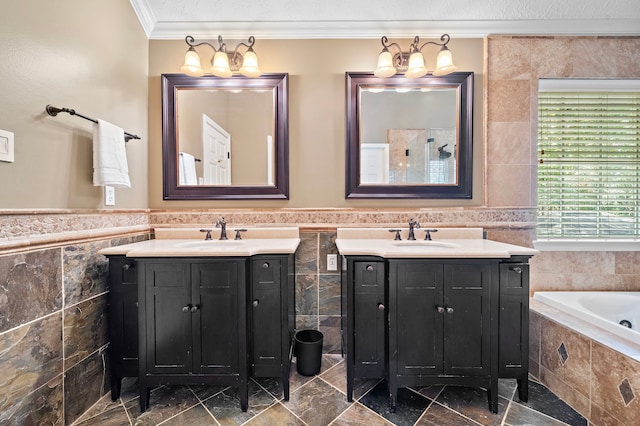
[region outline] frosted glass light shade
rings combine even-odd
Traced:
[[[258,77],[261,75],[261,71],[259,69],[257,56],[253,50],[249,50],[244,54],[243,59],[242,67],[239,69],[240,73],[248,77]]]
[[[182,72],[190,76],[200,76],[204,74],[204,70],[202,69],[200,60],[199,56],[196,51],[192,47],[185,53],[185,60],[184,65],[180,68]]]
[[[446,75],[457,70],[457,67],[453,64],[451,51],[444,45],[438,54],[437,59],[436,68],[433,73],[434,76],[441,76]]]
[[[213,64],[211,69],[211,73],[216,76],[221,77],[231,77],[232,73],[229,66],[229,60],[226,52],[222,51],[218,51],[215,55],[213,60]]]
[[[393,76],[397,71],[393,64],[393,59],[391,53],[387,50],[383,50],[380,54],[378,60],[377,68],[374,72],[374,75],[379,78],[385,78]]]
[[[417,78],[421,77],[427,73],[427,70],[425,66],[424,58],[421,52],[415,52],[410,55],[407,72],[406,70],[405,75],[408,78]]]

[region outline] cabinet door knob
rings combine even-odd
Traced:
[[[522,268],[518,266],[516,267],[512,267],[511,270],[519,274],[523,273],[522,272]]]
[[[188,311],[189,313],[191,309],[191,305],[187,305],[182,307],[182,312],[187,313]]]
[[[454,312],[454,309],[451,307],[446,307],[446,312],[450,314]]]
[[[374,267],[371,265],[367,265],[366,270],[369,271],[374,271]]]
[[[125,271],[131,269],[129,268],[133,268],[134,265],[128,263],[124,263],[126,264],[123,264],[122,269],[125,270]]]
[[[436,309],[438,313],[443,313],[445,312],[445,308],[441,306],[436,306]]]
[[[270,265],[269,264],[268,262],[264,262],[261,267],[263,268],[261,269],[268,269]]]
[[[198,311],[199,310],[199,306],[197,305],[193,305],[195,306],[191,306],[190,311],[193,313]]]
[[[385,310],[385,307],[383,303],[378,303],[377,306],[378,310],[383,311]]]
[[[258,299],[254,299],[252,303],[253,307],[257,307],[259,305],[259,301]]]

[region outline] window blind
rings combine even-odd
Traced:
[[[639,236],[640,216],[640,91],[541,91],[539,92],[538,113],[538,215],[537,238],[635,238]]]

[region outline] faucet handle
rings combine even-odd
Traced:
[[[436,229],[425,229],[424,231],[426,232],[425,239],[426,240],[430,241],[432,240],[431,233],[434,232],[438,232],[438,230]]]
[[[236,232],[235,236],[235,240],[241,240],[241,232],[245,232],[248,230],[243,228],[244,229],[234,229],[235,233]]]
[[[389,229],[389,232],[395,232],[396,234],[394,238],[394,240],[401,240],[401,234],[400,236],[401,229]]]
[[[200,229],[200,232],[206,232],[205,240],[212,240],[212,236],[211,235],[212,229]]]

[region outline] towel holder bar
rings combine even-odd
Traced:
[[[70,115],[74,115],[93,122],[97,124],[98,120],[88,117],[78,113],[74,109],[64,108],[59,108],[51,105],[47,105],[45,109],[48,115],[56,117],[58,113],[63,112],[69,113]],[[124,132],[125,137],[125,143],[132,139],[140,139],[140,137],[136,135],[126,132]]]

